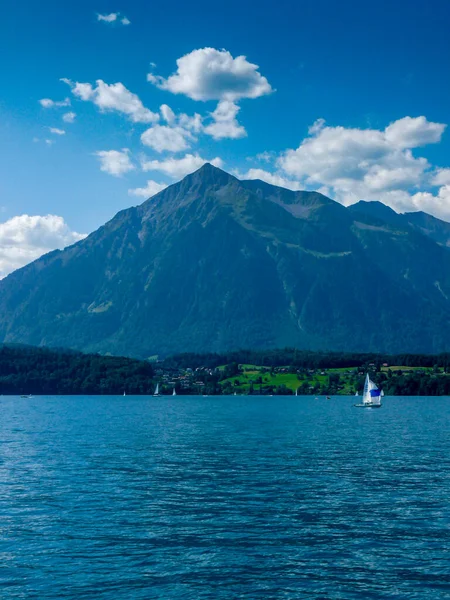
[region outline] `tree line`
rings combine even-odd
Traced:
[[[149,362],[122,357],[104,356],[96,354],[86,354],[68,350],[50,349],[16,345],[2,345],[0,349],[0,394],[33,394],[42,395],[65,394],[70,395],[115,394],[148,394],[153,393],[153,380],[154,372],[152,366]]]

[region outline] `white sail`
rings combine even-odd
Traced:
[[[374,405],[381,405],[381,393],[372,393],[379,390],[378,389],[377,385],[372,381],[367,373],[364,387],[363,398],[363,404]]]
[[[159,383],[157,383],[154,394],[155,396],[158,395],[159,395]]]
[[[175,396],[176,396],[176,392],[174,387],[173,390],[172,395]]]

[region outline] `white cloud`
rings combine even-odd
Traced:
[[[73,82],[65,78],[61,80],[70,85],[72,89],[72,93],[83,101],[91,101],[103,112],[114,111],[122,113],[128,116],[131,121],[138,123],[150,123],[159,121],[159,115],[145,108],[138,96],[130,91],[120,82],[112,84],[108,84],[101,80],[97,80],[95,87],[88,83]]]
[[[257,154],[255,158],[257,161],[269,163],[274,161],[275,157],[275,153],[273,152],[264,151],[264,152]],[[253,160],[251,157],[249,160]]]
[[[141,140],[143,144],[152,148],[158,152],[168,151],[171,152],[177,152],[185,150],[190,147],[190,141],[194,138],[188,131],[180,127],[174,127],[155,125],[144,132],[141,136]]]
[[[385,136],[387,141],[397,148],[411,148],[420,147],[431,143],[435,143],[439,142],[446,127],[446,124],[430,122],[423,116],[413,118],[408,116],[391,123],[385,130]]]
[[[120,22],[121,24],[125,26],[130,25],[131,21],[125,16],[121,16],[120,12],[115,12],[117,13],[111,13],[103,15],[98,13],[97,14],[97,20],[100,21],[108,23]]]
[[[196,133],[200,133],[203,128],[203,119],[201,115],[196,112],[192,117],[184,113],[179,113],[177,116],[172,109],[167,104],[163,104],[160,108],[162,118],[169,126],[173,126],[177,125],[186,130]]]
[[[179,152],[188,149],[192,142],[196,141],[195,133],[200,133],[203,129],[203,121],[201,116],[196,113],[192,116],[182,113],[177,115],[167,104],[163,104],[160,108],[161,117],[168,125],[155,125],[144,132],[141,136],[141,140],[143,144],[152,148],[158,152]]]
[[[97,20],[99,21],[103,21],[109,23],[115,22],[118,18],[119,17],[119,13],[112,13],[104,15],[98,13],[97,16]]]
[[[203,128],[203,118],[200,114],[196,113],[192,116],[182,113],[177,116],[179,125],[185,129],[192,131],[195,133],[200,133]]]
[[[161,105],[160,110],[162,117],[169,125],[173,125],[174,124],[176,119],[174,111],[166,104],[162,104],[164,105]]]
[[[54,140],[49,139],[45,139],[45,143],[48,145],[53,145],[55,143]]]
[[[439,186],[450,185],[450,168],[441,168],[443,169],[438,169],[434,174],[431,181],[432,185]]]
[[[446,126],[426,121],[419,117],[418,119],[405,118],[391,124],[384,130],[362,129],[326,126],[323,120],[317,121],[309,131],[309,137],[305,138],[297,149],[284,152],[279,159],[278,164],[285,173],[301,181],[305,187],[327,186],[335,198],[345,204],[350,204],[361,199],[380,199],[382,194],[399,190],[407,190],[422,185],[427,177],[430,166],[426,158],[413,156],[410,148],[418,146],[420,140],[421,145],[437,142]]]
[[[0,278],[36,259],[42,255],[54,249],[61,249],[84,238],[86,234],[81,234],[70,230],[62,217],[54,215],[38,216],[25,215],[14,217],[5,222],[0,224]]]
[[[145,198],[149,198],[153,196],[161,191],[168,186],[165,184],[159,183],[153,180],[148,180],[146,186],[141,188],[129,189],[128,191],[129,195],[131,195]]]
[[[437,196],[428,192],[419,192],[404,200],[405,210],[420,210],[434,215],[447,221],[450,221],[450,185],[443,185],[438,191]]]
[[[154,160],[146,161],[142,162],[142,169],[145,171],[157,171],[165,173],[175,179],[180,179],[188,174],[193,172],[208,162],[217,167],[223,167],[223,160],[217,157],[211,160],[206,159],[197,154],[187,154],[182,158],[177,159],[172,157],[162,161]]]
[[[120,151],[113,150],[107,151],[100,151],[93,153],[99,158],[101,166],[100,167],[101,171],[119,177],[128,172],[135,169],[135,168],[130,159],[129,154],[129,149],[125,148]]]
[[[69,98],[66,98],[62,101],[54,101],[48,98],[44,98],[39,100],[39,102],[43,108],[54,108],[65,107],[70,106],[71,103]]]
[[[62,118],[64,122],[68,123],[72,123],[74,122],[76,117],[76,113],[72,112],[68,112],[64,114]]]
[[[204,128],[204,132],[216,139],[221,139],[225,138],[236,139],[244,137],[247,135],[245,128],[238,123],[236,116],[240,109],[234,102],[228,101],[220,101],[215,111],[211,115],[214,121],[213,123]]]
[[[177,94],[183,94],[195,100],[227,100],[232,102],[244,98],[255,98],[273,92],[272,88],[266,78],[259,73],[258,66],[247,61],[246,56],[239,56],[235,58],[227,51],[208,48],[196,49],[177,60],[177,71],[167,79],[150,73],[147,77],[148,81],[161,88]]]
[[[261,180],[272,185],[281,187],[296,191],[303,189],[302,185],[299,182],[288,179],[277,173],[271,173],[262,169],[253,168],[244,173],[237,171],[234,173],[240,180]]]
[[[65,135],[66,131],[58,128],[52,127],[48,127],[49,131],[53,134],[58,135]]]

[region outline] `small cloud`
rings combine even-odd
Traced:
[[[190,141],[194,139],[190,132],[180,127],[175,127],[155,125],[144,132],[141,136],[141,140],[143,144],[159,152],[177,152],[185,150],[190,147]]]
[[[159,183],[153,180],[148,180],[146,186],[142,188],[129,189],[128,192],[129,195],[137,196],[138,197],[149,198],[153,196],[161,191],[168,186],[165,184]]]
[[[109,112],[116,111],[128,116],[132,122],[139,123],[151,123],[159,120],[159,114],[154,113],[145,107],[138,96],[130,91],[120,82],[112,84],[108,84],[101,80],[97,80],[95,86],[89,83],[74,82],[69,79],[63,77],[62,81],[71,87],[73,95],[84,101],[91,101],[103,112]]]
[[[117,13],[111,13],[103,15],[98,13],[97,14],[97,20],[100,21],[108,23],[120,22],[122,25],[126,26],[130,24],[131,22],[127,17],[123,15],[122,14],[122,17],[120,12],[115,12]]]
[[[236,116],[240,109],[234,102],[226,101],[220,101],[215,111],[211,115],[214,121],[213,123],[204,128],[204,132],[217,140],[226,138],[231,139],[238,139],[244,137],[246,137],[247,133],[244,127],[238,123]]]
[[[39,100],[39,102],[43,108],[56,108],[70,106],[71,103],[69,98],[66,98],[62,101],[54,101],[48,98],[44,98]]]
[[[110,23],[115,21],[119,18],[119,13],[112,13],[104,15],[97,13],[97,20]]]
[[[45,139],[45,143],[48,145],[52,145],[54,144],[54,140],[49,139]]]
[[[50,127],[48,128],[51,133],[57,135],[65,135],[66,131],[58,128]]]
[[[269,163],[275,160],[276,156],[273,152],[264,151],[264,152],[257,154],[255,158],[259,161],[261,162],[265,162]]]
[[[72,123],[74,122],[76,117],[76,113],[72,112],[67,112],[69,113],[65,113],[62,118],[64,122],[68,123]]]
[[[100,160],[101,165],[100,167],[101,171],[105,172],[111,175],[119,177],[128,172],[135,169],[135,168],[130,159],[129,154],[129,148],[125,148],[120,151],[113,150],[107,151],[99,151],[94,153]]]

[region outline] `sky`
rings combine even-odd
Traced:
[[[343,1],[328,0],[268,1],[229,0],[225,5],[203,1],[158,3],[129,0],[84,0],[61,2],[54,0],[5,0],[2,5],[0,31],[0,278],[44,253],[74,243],[112,218],[118,211],[141,202],[209,161],[240,178],[257,178],[292,189],[317,190],[347,206],[361,199],[382,201],[399,212],[423,210],[450,222],[450,37],[448,33],[450,10],[449,0]]]

